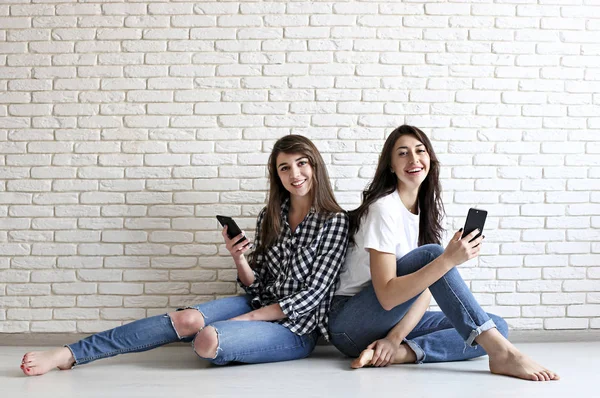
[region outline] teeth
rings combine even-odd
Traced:
[[[301,185],[304,181],[299,182],[293,183],[292,184],[293,186],[297,186]]]
[[[412,169],[407,172],[411,173],[418,172],[422,170],[421,168],[416,168],[418,169]]]

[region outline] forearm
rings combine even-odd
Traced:
[[[238,259],[234,259],[236,266],[238,274],[239,279],[245,286],[249,286],[256,280],[254,273],[248,263],[244,255],[241,255]]]
[[[377,296],[382,305],[385,309],[390,310],[416,296],[422,292],[442,277],[451,269],[456,266],[443,255],[442,255],[416,272],[403,276],[391,278],[385,285],[382,290]]]
[[[415,327],[419,322],[430,305],[431,295],[429,289],[426,289],[413,304],[399,323],[388,333],[387,338],[395,343],[399,345],[403,340]]]
[[[250,312],[238,317],[237,316],[238,320],[259,321],[273,321],[282,319],[286,318],[285,314],[282,312],[281,308],[278,303],[275,303]]]

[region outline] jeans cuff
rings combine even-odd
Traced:
[[[415,363],[422,364],[425,359],[425,353],[419,345],[412,341],[405,338],[402,340],[413,350],[416,355],[416,359]]]
[[[471,347],[478,345],[475,341],[476,338],[484,332],[493,328],[497,328],[493,320],[491,319],[490,319],[476,329],[472,331],[468,339],[466,340],[466,344]]]

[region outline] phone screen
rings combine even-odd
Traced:
[[[474,208],[470,208],[467,217],[463,231],[462,237],[466,236],[472,232],[476,229],[480,231],[471,241],[477,238],[482,234],[486,219],[487,215],[487,211],[479,209]]]

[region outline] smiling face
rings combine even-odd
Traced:
[[[413,135],[406,134],[399,137],[395,144],[391,158],[391,168],[397,177],[400,183],[409,189],[418,189],[427,176],[429,171],[430,163],[430,157],[424,144]]]
[[[304,197],[311,193],[313,182],[313,169],[309,162],[308,157],[299,153],[282,153],[284,152],[278,154],[276,162],[278,176],[286,190],[293,196]]]

